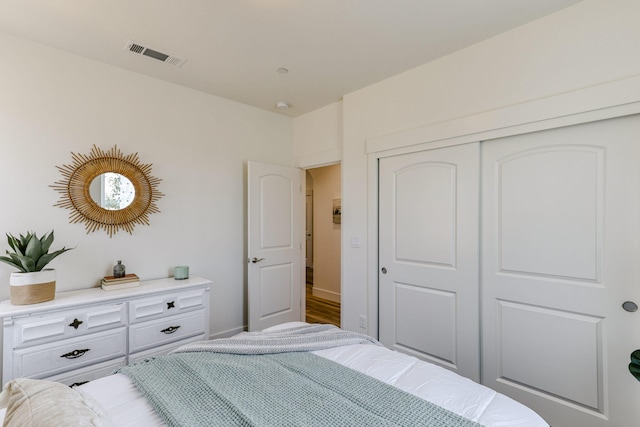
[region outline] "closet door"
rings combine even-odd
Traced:
[[[483,383],[520,401],[536,410],[553,426],[631,426],[640,423],[640,383],[628,372],[629,354],[640,347],[640,312],[626,312],[622,306],[626,300],[640,304],[640,117],[633,116],[488,141],[482,145],[483,190],[482,195]]]
[[[479,190],[479,143],[474,143],[380,159],[379,167],[379,333],[381,342],[389,347],[441,365],[475,380],[479,380],[478,228],[479,218],[478,196]]]

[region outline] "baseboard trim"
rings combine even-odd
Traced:
[[[231,329],[224,331],[218,332],[209,336],[209,339],[225,338],[230,337],[239,333],[247,330],[247,326],[242,326],[244,327],[239,327]]]
[[[312,291],[312,295],[315,297],[322,298],[331,301],[339,303],[341,302],[341,294],[336,292],[319,289],[318,288],[314,286]]]

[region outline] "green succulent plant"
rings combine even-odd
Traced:
[[[40,271],[50,262],[59,255],[74,248],[63,248],[54,252],[49,253],[49,249],[54,239],[53,229],[49,234],[45,233],[42,237],[38,238],[34,232],[28,232],[24,237],[21,233],[19,239],[8,233],[7,234],[8,243],[13,252],[6,251],[7,256],[0,256],[0,261],[10,265],[22,272],[33,272]]]
[[[630,356],[631,362],[629,365],[629,370],[634,377],[638,380],[640,381],[640,350],[634,350],[636,351],[632,352]]]

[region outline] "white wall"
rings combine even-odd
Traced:
[[[334,199],[341,199],[341,168],[339,164],[307,170],[313,178],[313,263],[314,267],[313,280],[313,295],[340,303],[341,281],[341,224],[334,224],[332,212]]]
[[[242,327],[245,317],[245,238],[244,166],[246,159],[307,167],[342,161],[342,267],[343,327],[359,331],[358,317],[367,313],[367,158],[364,147],[367,138],[486,111],[640,74],[640,57],[637,53],[637,42],[640,38],[640,3],[636,0],[585,0],[577,5],[346,96],[343,101],[292,120],[285,117],[200,93],[0,34],[0,161],[0,196],[0,233],[55,229],[57,244],[78,247],[51,263],[57,271],[60,291],[95,286],[100,277],[108,273],[113,262],[120,259],[143,278],[166,277],[175,264],[191,264],[192,274],[211,278],[217,283],[212,294],[212,334]],[[124,152],[139,152],[142,162],[154,164],[152,174],[163,179],[159,189],[167,195],[157,203],[162,213],[150,215],[151,226],[137,226],[133,236],[121,233],[110,240],[104,233],[85,234],[83,225],[67,223],[68,211],[53,206],[59,196],[48,186],[62,177],[54,166],[71,163],[70,152],[88,153],[93,143],[105,149],[117,144]],[[351,235],[363,238],[361,248],[350,248]],[[0,280],[7,283],[10,267],[1,264]],[[0,288],[0,298],[8,298],[7,286]]]
[[[368,293],[367,210],[368,204],[366,139],[510,106],[537,99],[580,89],[640,74],[640,56],[637,51],[640,34],[640,3],[636,0],[586,0],[571,7],[389,79],[345,96],[342,103],[343,140],[342,159],[343,188],[342,249],[342,326],[347,329],[364,331],[359,326],[359,316],[368,314]],[[351,236],[362,236],[361,248],[350,248]],[[316,128],[332,124],[318,122]],[[301,136],[296,135],[296,146]]]
[[[0,33],[0,165],[0,235],[30,231],[41,233],[54,229],[56,237],[53,248],[71,246],[77,248],[53,261],[51,266],[57,270],[58,291],[73,290],[96,286],[102,276],[109,274],[115,261],[121,259],[129,271],[145,279],[168,277],[175,265],[190,265],[192,274],[214,280],[211,296],[212,335],[240,331],[246,323],[246,265],[245,258],[246,182],[246,160],[293,165],[293,126],[290,118],[163,82],[6,35]],[[71,152],[88,154],[93,144],[106,150],[116,144],[125,154],[137,152],[142,163],[153,163],[151,174],[162,179],[158,189],[166,195],[156,203],[162,212],[150,215],[150,226],[136,226],[133,236],[121,231],[111,239],[103,230],[87,235],[82,224],[68,224],[69,210],[53,206],[60,197],[49,185],[64,178],[55,167],[72,163]],[[0,263],[0,299],[8,298],[8,281],[11,267]],[[6,242],[0,248],[4,252]]]
[[[294,121],[293,134],[294,142],[294,154],[297,166],[302,168],[323,166],[339,162],[342,158],[342,102],[337,102],[298,117]]]

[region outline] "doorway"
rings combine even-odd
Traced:
[[[305,238],[306,244],[306,321],[310,323],[327,323],[340,326],[341,276],[341,164],[306,169],[306,200],[305,204],[306,212]]]

